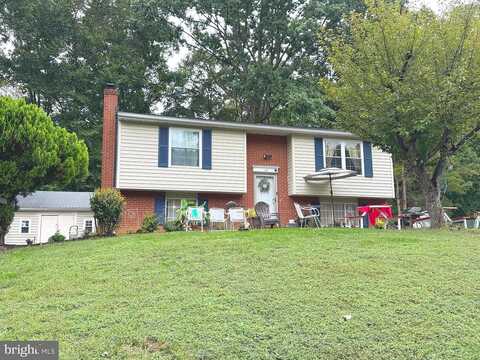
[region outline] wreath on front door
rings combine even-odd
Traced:
[[[266,179],[265,178],[259,181],[258,187],[261,192],[268,192],[270,189],[270,182]]]

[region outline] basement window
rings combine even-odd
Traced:
[[[332,204],[327,200],[320,200],[320,220],[321,226],[333,226],[335,222],[338,223],[346,224],[348,218],[350,218],[350,223],[355,227],[360,227],[360,223],[357,217],[357,203],[347,203],[335,202],[333,205],[333,214],[334,218],[332,218]]]
[[[166,205],[166,220],[169,221],[173,221],[176,219],[178,210],[181,208],[181,200],[183,199],[177,198],[167,198]],[[188,201],[188,205],[191,206],[196,206],[196,200],[194,199],[184,199]]]

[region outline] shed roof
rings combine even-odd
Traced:
[[[90,192],[75,192],[53,191],[38,191],[25,197],[19,196],[17,199],[19,210],[39,210],[74,211],[72,210],[81,211],[91,211],[90,203],[90,199],[94,194]]]

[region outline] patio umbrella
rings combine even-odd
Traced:
[[[304,181],[311,183],[320,183],[328,181],[330,186],[330,197],[332,217],[332,221],[334,221],[333,189],[332,182],[334,180],[342,179],[358,175],[357,172],[352,170],[346,170],[338,168],[325,168],[319,171],[308,175],[304,177]]]

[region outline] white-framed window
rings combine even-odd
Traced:
[[[93,219],[85,219],[84,224],[84,232],[89,234],[94,232],[94,223]]]
[[[169,160],[170,166],[181,166],[200,167],[201,163],[201,130],[197,129],[177,128],[170,128],[169,135],[170,139],[169,140],[170,147],[169,148]]]
[[[30,220],[21,220],[20,226],[20,230],[22,234],[29,234],[30,232]]]
[[[353,203],[341,203],[335,202],[333,205],[333,214],[334,218],[332,218],[332,204],[328,201],[320,201],[320,220],[321,226],[332,226],[334,223],[334,219],[336,223],[340,223],[347,224],[347,222],[351,225],[356,227],[360,227],[359,219],[357,219],[357,204]]]
[[[354,217],[358,216],[357,211],[358,204],[352,203],[345,203],[345,215],[348,217]]]
[[[325,165],[328,169],[330,167],[356,171],[358,175],[363,175],[363,155],[362,142],[354,140],[345,140],[325,139]]]
[[[169,221],[173,221],[176,219],[177,213],[181,206],[181,198],[167,198],[166,203],[166,220]],[[186,199],[189,203],[189,205],[194,206],[196,206],[196,200],[194,199]]]
[[[343,168],[342,161],[342,143],[337,140],[330,140],[328,138],[325,142],[325,163],[327,168]]]
[[[345,169],[350,170],[356,171],[358,175],[362,175],[362,143],[358,141],[347,141],[343,144],[345,144]]]

